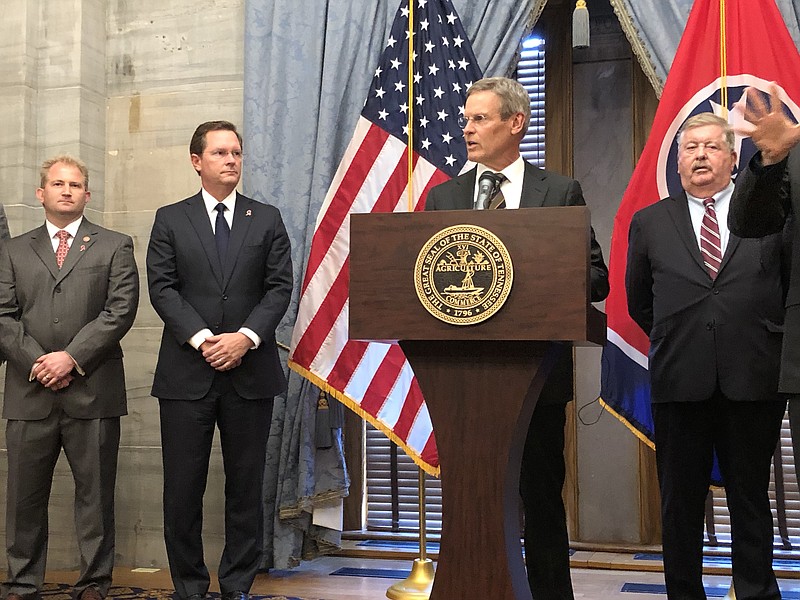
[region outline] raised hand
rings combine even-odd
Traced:
[[[770,86],[770,92],[767,104],[757,89],[750,87],[746,89],[739,104],[743,111],[745,123],[735,127],[735,131],[742,135],[749,136],[761,151],[763,164],[768,165],[780,162],[787,156],[792,148],[800,142],[800,126],[787,117],[780,99],[777,85],[773,82]]]

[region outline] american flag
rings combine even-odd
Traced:
[[[303,283],[288,365],[337,398],[392,439],[425,471],[438,476],[438,456],[429,414],[416,379],[398,344],[368,343],[348,340],[349,266],[349,213],[408,211],[408,164],[407,149],[410,108],[413,112],[413,165],[412,186],[414,210],[422,210],[428,189],[458,174],[466,163],[466,150],[458,121],[463,109],[466,89],[482,75],[462,25],[450,0],[415,0],[413,7],[414,40],[413,101],[409,103],[408,74],[409,10],[408,0],[400,5],[352,139],[339,166],[318,215]]]

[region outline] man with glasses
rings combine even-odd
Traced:
[[[509,78],[495,77],[479,80],[469,88],[462,121],[463,132],[469,160],[478,164],[466,173],[431,189],[426,200],[426,210],[453,210],[479,208],[525,208],[567,206],[581,206],[585,204],[580,185],[577,181],[537,167],[525,161],[520,155],[519,146],[527,131],[531,113],[529,96],[521,84]],[[573,397],[573,365],[571,347],[565,346],[540,395],[530,424],[523,454],[520,487],[525,517],[525,553],[529,582],[534,600],[573,599],[569,567],[569,543],[565,510],[561,494],[565,478],[565,467],[563,454],[567,404]],[[592,230],[591,235],[591,301],[602,301],[608,294],[608,271]],[[485,185],[487,178],[494,183],[489,194]]]
[[[650,338],[649,367],[658,477],[661,496],[663,559],[668,599],[706,599],[702,579],[704,514],[714,455],[718,458],[731,519],[733,587],[737,598],[772,600],[781,598],[772,568],[773,526],[768,493],[772,458],[778,442],[786,401],[777,391],[784,314],[783,273],[788,258],[780,230],[762,239],[742,239],[728,231],[727,220],[734,185],[730,179],[737,160],[734,134],[726,120],[708,112],[689,117],[678,133],[677,168],[683,190],[637,212],[631,221],[626,276],[627,303],[630,315]]]
[[[164,532],[170,569],[177,596],[182,600],[203,600],[211,583],[202,550],[202,509],[215,426],[219,429],[225,476],[225,545],[217,573],[223,600],[246,600],[262,558],[262,483],[274,395],[286,390],[286,380],[278,356],[275,331],[288,306],[292,290],[292,270],[289,239],[278,209],[243,196],[236,191],[242,164],[241,138],[234,125],[225,121],[203,122],[194,133],[189,148],[192,165],[200,177],[201,190],[192,197],[157,210],[147,254],[147,271],[151,304],[165,323],[151,395],[159,398],[164,476]]]

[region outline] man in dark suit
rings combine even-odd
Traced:
[[[274,396],[286,389],[286,379],[278,356],[275,331],[288,306],[292,289],[292,270],[289,239],[278,210],[237,193],[242,157],[241,139],[233,123],[212,120],[197,127],[189,146],[191,161],[201,180],[201,191],[189,198],[157,210],[146,257],[151,304],[165,323],[152,391],[160,404],[164,477],[164,529],[169,565],[178,598],[199,600],[206,596],[210,582],[202,545],[202,505],[215,426],[220,430],[225,476],[225,546],[217,572],[223,600],[246,600],[262,558],[262,480]]]
[[[800,126],[786,117],[777,89],[773,84],[768,106],[762,101],[758,90],[748,89],[746,93],[749,103],[745,116],[748,122],[741,132],[750,136],[759,149],[737,179],[729,216],[729,225],[732,232],[743,237],[759,237],[768,236],[785,229],[790,234],[792,251],[791,269],[785,304],[786,308],[780,382],[780,390],[790,395],[789,409],[793,433],[800,430],[800,338],[800,228],[797,224],[797,215],[800,208],[800,152],[796,149],[800,140]]]
[[[463,131],[469,159],[478,165],[466,173],[431,189],[426,200],[426,210],[449,210],[472,209],[476,201],[484,202],[479,183],[487,172],[490,178],[502,173],[502,180],[486,204],[506,208],[525,208],[585,205],[578,181],[539,168],[526,162],[520,155],[519,144],[527,131],[530,118],[530,100],[523,86],[512,79],[496,77],[479,80],[468,89],[463,118]],[[573,365],[571,348],[565,346],[540,395],[530,424],[523,454],[520,487],[525,517],[525,554],[529,582],[534,600],[572,599],[573,595],[569,567],[569,541],[562,492],[565,476],[563,452],[566,405],[573,398]],[[591,301],[602,301],[608,294],[608,271],[592,230],[591,235]]]
[[[90,198],[87,167],[80,161],[64,154],[44,162],[41,172],[41,186],[36,193],[45,210],[45,225],[3,243],[0,249],[0,351],[7,361],[3,415],[7,420],[8,471],[6,529],[8,576],[4,589],[7,600],[38,597],[44,580],[48,534],[48,504],[55,465],[63,447],[75,481],[75,521],[82,568],[74,589],[74,597],[83,600],[99,600],[105,597],[111,584],[115,548],[114,499],[121,416],[126,414],[126,391],[120,340],[131,327],[138,307],[139,281],[131,237],[96,226],[84,217],[84,209]]]
[[[678,135],[678,171],[684,192],[637,211],[630,225],[626,286],[629,313],[650,338],[649,367],[657,465],[661,495],[663,556],[667,594],[670,599],[704,599],[702,560],[704,510],[715,450],[721,469],[731,521],[733,586],[738,599],[780,599],[772,566],[773,527],[768,494],[771,459],[778,441],[786,400],[777,393],[783,318],[782,283],[783,238],[780,232],[760,240],[743,240],[727,231],[727,212],[733,188],[731,177],[736,161],[733,133],[725,120],[708,112],[688,118]]]

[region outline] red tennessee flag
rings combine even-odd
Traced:
[[[676,159],[676,133],[686,118],[701,112],[713,112],[728,119],[734,125],[743,120],[741,109],[736,105],[748,85],[767,93],[770,80],[777,82],[787,109],[800,121],[800,112],[796,103],[800,100],[800,57],[773,0],[695,0],[667,79],[648,140],[624,195],[615,219],[610,252],[610,278],[611,292],[606,303],[608,322],[608,343],[602,353],[602,399],[606,408],[617,415],[643,440],[650,441],[653,433],[648,376],[648,338],[628,315],[624,282],[629,228],[632,216],[636,211],[680,190]],[[740,167],[744,167],[756,149],[751,141],[737,135],[736,143]],[[724,28],[720,7],[724,7]]]
[[[349,274],[349,213],[400,212],[408,210],[408,174],[407,149],[409,106],[408,95],[408,1],[402,1],[384,51],[377,68],[356,130],[327,194],[318,217],[307,264],[289,358],[289,366],[336,397],[391,438],[427,472],[438,476],[439,462],[429,414],[413,372],[398,345],[349,341],[348,336]],[[466,150],[458,121],[465,99],[465,91],[481,74],[463,28],[450,0],[430,0],[415,4],[414,19],[415,30],[413,166],[412,185],[414,210],[422,210],[427,189],[458,174],[466,162]]]

